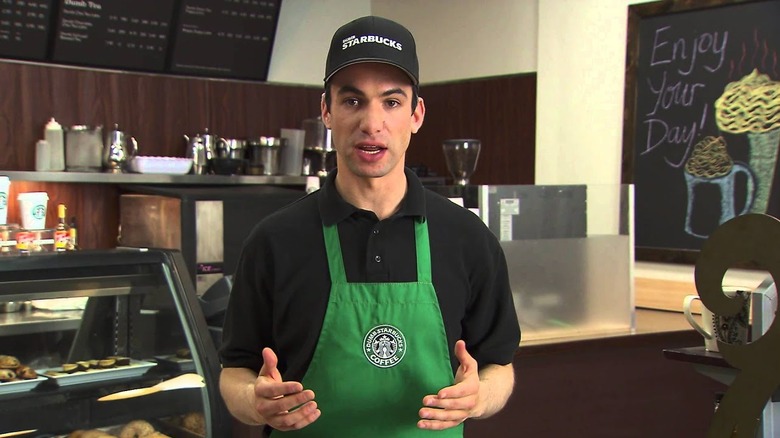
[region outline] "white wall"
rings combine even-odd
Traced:
[[[539,2],[539,16],[537,114],[536,146],[537,150],[535,174],[537,184],[616,184],[620,182],[624,78],[627,29],[627,5],[641,1],[619,0],[544,0]]]
[[[341,25],[355,18],[372,14],[386,17],[402,23],[415,35],[420,63],[421,84],[472,78],[504,75],[536,71],[537,13],[537,0],[490,0],[488,8],[483,1],[469,0],[283,0],[270,64],[268,82],[289,83],[321,86],[323,80],[325,59],[332,34]]]
[[[323,86],[323,82],[326,57],[332,35],[337,28],[353,19],[371,14],[371,0],[282,0],[281,7],[268,74],[268,82]]]
[[[496,76],[537,71],[537,0],[372,0],[372,13],[392,19],[404,25],[415,35],[420,63],[420,79],[422,84],[472,78]]]

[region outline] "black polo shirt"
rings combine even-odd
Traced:
[[[285,380],[301,380],[312,357],[324,319],[331,285],[323,234],[322,224],[337,224],[348,282],[402,282],[417,281],[414,220],[427,220],[431,250],[432,279],[438,298],[450,349],[453,371],[459,364],[452,352],[457,339],[464,339],[468,350],[481,365],[510,363],[519,344],[520,334],[510,288],[505,258],[500,244],[478,216],[424,187],[410,170],[406,168],[408,191],[398,212],[381,222],[373,212],[359,209],[346,202],[338,193],[335,186],[335,171],[328,176],[321,189],[263,219],[253,230],[245,242],[237,268],[225,320],[220,357],[224,367],[245,367],[258,371],[262,364],[261,350],[270,346],[279,358],[279,369]]]

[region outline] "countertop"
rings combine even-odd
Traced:
[[[545,339],[521,340],[520,347],[529,346],[537,346],[604,339],[609,338],[629,337],[638,335],[667,333],[676,332],[692,332],[693,329],[686,320],[682,312],[667,311],[638,308],[635,312],[636,318],[635,330],[625,330],[602,333],[585,334]]]

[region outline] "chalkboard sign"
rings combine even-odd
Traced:
[[[630,6],[624,147],[623,182],[635,184],[635,241],[638,259],[691,262],[706,239],[720,224],[736,216],[750,212],[780,215],[780,185],[777,174],[778,149],[780,144],[780,53],[780,1],[735,2],[731,1],[665,2]]]

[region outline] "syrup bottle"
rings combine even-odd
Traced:
[[[54,235],[54,246],[56,252],[64,252],[68,250],[70,237],[69,228],[65,221],[67,208],[64,203],[59,203],[57,209],[58,222],[55,228]]]

